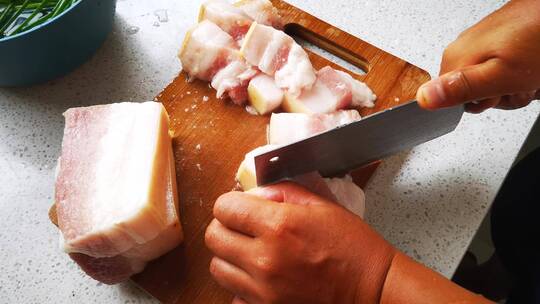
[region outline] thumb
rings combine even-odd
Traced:
[[[419,104],[426,109],[435,109],[449,107],[473,101],[481,100],[508,94],[519,91],[522,86],[527,84],[519,81],[519,77],[512,77],[513,72],[506,68],[500,59],[491,59],[482,63],[458,69],[443,75],[426,83],[420,87],[417,93],[417,99]]]
[[[309,191],[305,188],[293,182],[280,182],[282,183],[251,189],[246,192],[247,193],[268,200],[279,202],[303,205],[326,204],[331,202]]]

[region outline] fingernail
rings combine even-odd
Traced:
[[[419,102],[429,107],[436,107],[443,104],[446,98],[440,78],[438,78],[428,82],[420,87],[417,98]]]

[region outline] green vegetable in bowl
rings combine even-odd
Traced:
[[[59,15],[70,7],[79,0],[0,0],[0,39],[6,37],[14,35],[31,29]]]

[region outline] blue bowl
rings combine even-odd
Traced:
[[[116,0],[81,0],[58,16],[39,26],[28,31],[0,39],[0,86],[25,86],[44,82],[66,74],[85,62],[102,44],[112,28],[116,5]]]

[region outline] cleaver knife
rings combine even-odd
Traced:
[[[372,162],[431,140],[453,131],[459,123],[464,111],[463,106],[431,111],[421,108],[415,100],[368,116],[360,120],[276,149],[256,156],[255,161],[257,184],[261,186],[281,181],[303,174],[315,171],[326,177],[341,175]]]

